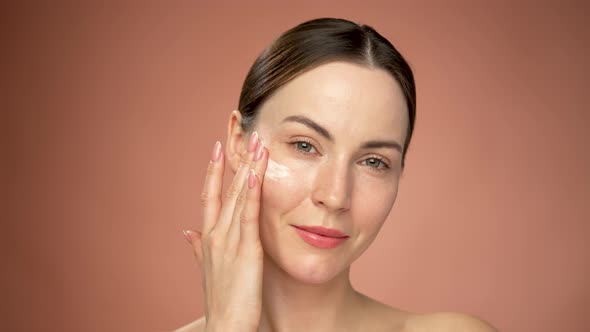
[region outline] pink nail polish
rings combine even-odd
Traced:
[[[254,187],[256,180],[255,170],[251,169],[248,175],[248,188],[251,189]]]
[[[184,230],[182,231],[186,240],[191,244],[192,244],[192,241],[186,230]]]
[[[251,135],[248,144],[247,151],[250,152],[254,152],[256,149],[258,141],[258,135],[256,131],[254,131]]]
[[[256,151],[255,157],[255,161],[257,161],[261,159],[263,155],[264,150],[264,146],[262,142],[263,141],[261,141]]]
[[[212,153],[212,161],[219,161],[219,160],[221,156],[221,143],[218,141],[217,141],[214,146]]]

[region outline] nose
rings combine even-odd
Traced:
[[[341,160],[335,160],[331,161],[327,161],[321,165],[315,179],[312,194],[312,199],[314,204],[322,206],[331,211],[340,212],[349,210],[351,202],[352,178],[352,171],[347,163]]]

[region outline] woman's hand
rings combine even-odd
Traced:
[[[243,155],[240,166],[222,202],[222,181],[224,170],[224,157],[221,151],[221,144],[217,142],[213,150],[213,156],[208,168],[202,196],[204,207],[203,233],[186,230],[185,234],[192,245],[202,273],[202,283],[205,294],[206,331],[257,331],[261,312],[262,276],[263,250],[260,242],[259,231],[259,217],[261,186],[268,159],[268,152],[259,140],[256,131],[250,137],[247,148]]]

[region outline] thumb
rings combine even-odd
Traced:
[[[203,258],[201,241],[202,235],[202,233],[198,231],[190,230],[183,230],[183,233],[186,239],[193,248],[194,253],[200,266],[202,266],[202,260]]]

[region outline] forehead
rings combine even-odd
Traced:
[[[356,64],[345,62],[331,62],[317,67],[298,76],[280,88],[263,104],[257,119],[257,126],[272,129],[279,128],[283,119],[292,115],[304,115],[319,123],[335,135],[336,140],[339,136],[354,137],[358,135],[364,136],[368,139],[381,138],[389,138],[404,142],[408,120],[408,111],[404,96],[399,83],[386,71],[382,69],[372,69]]]

